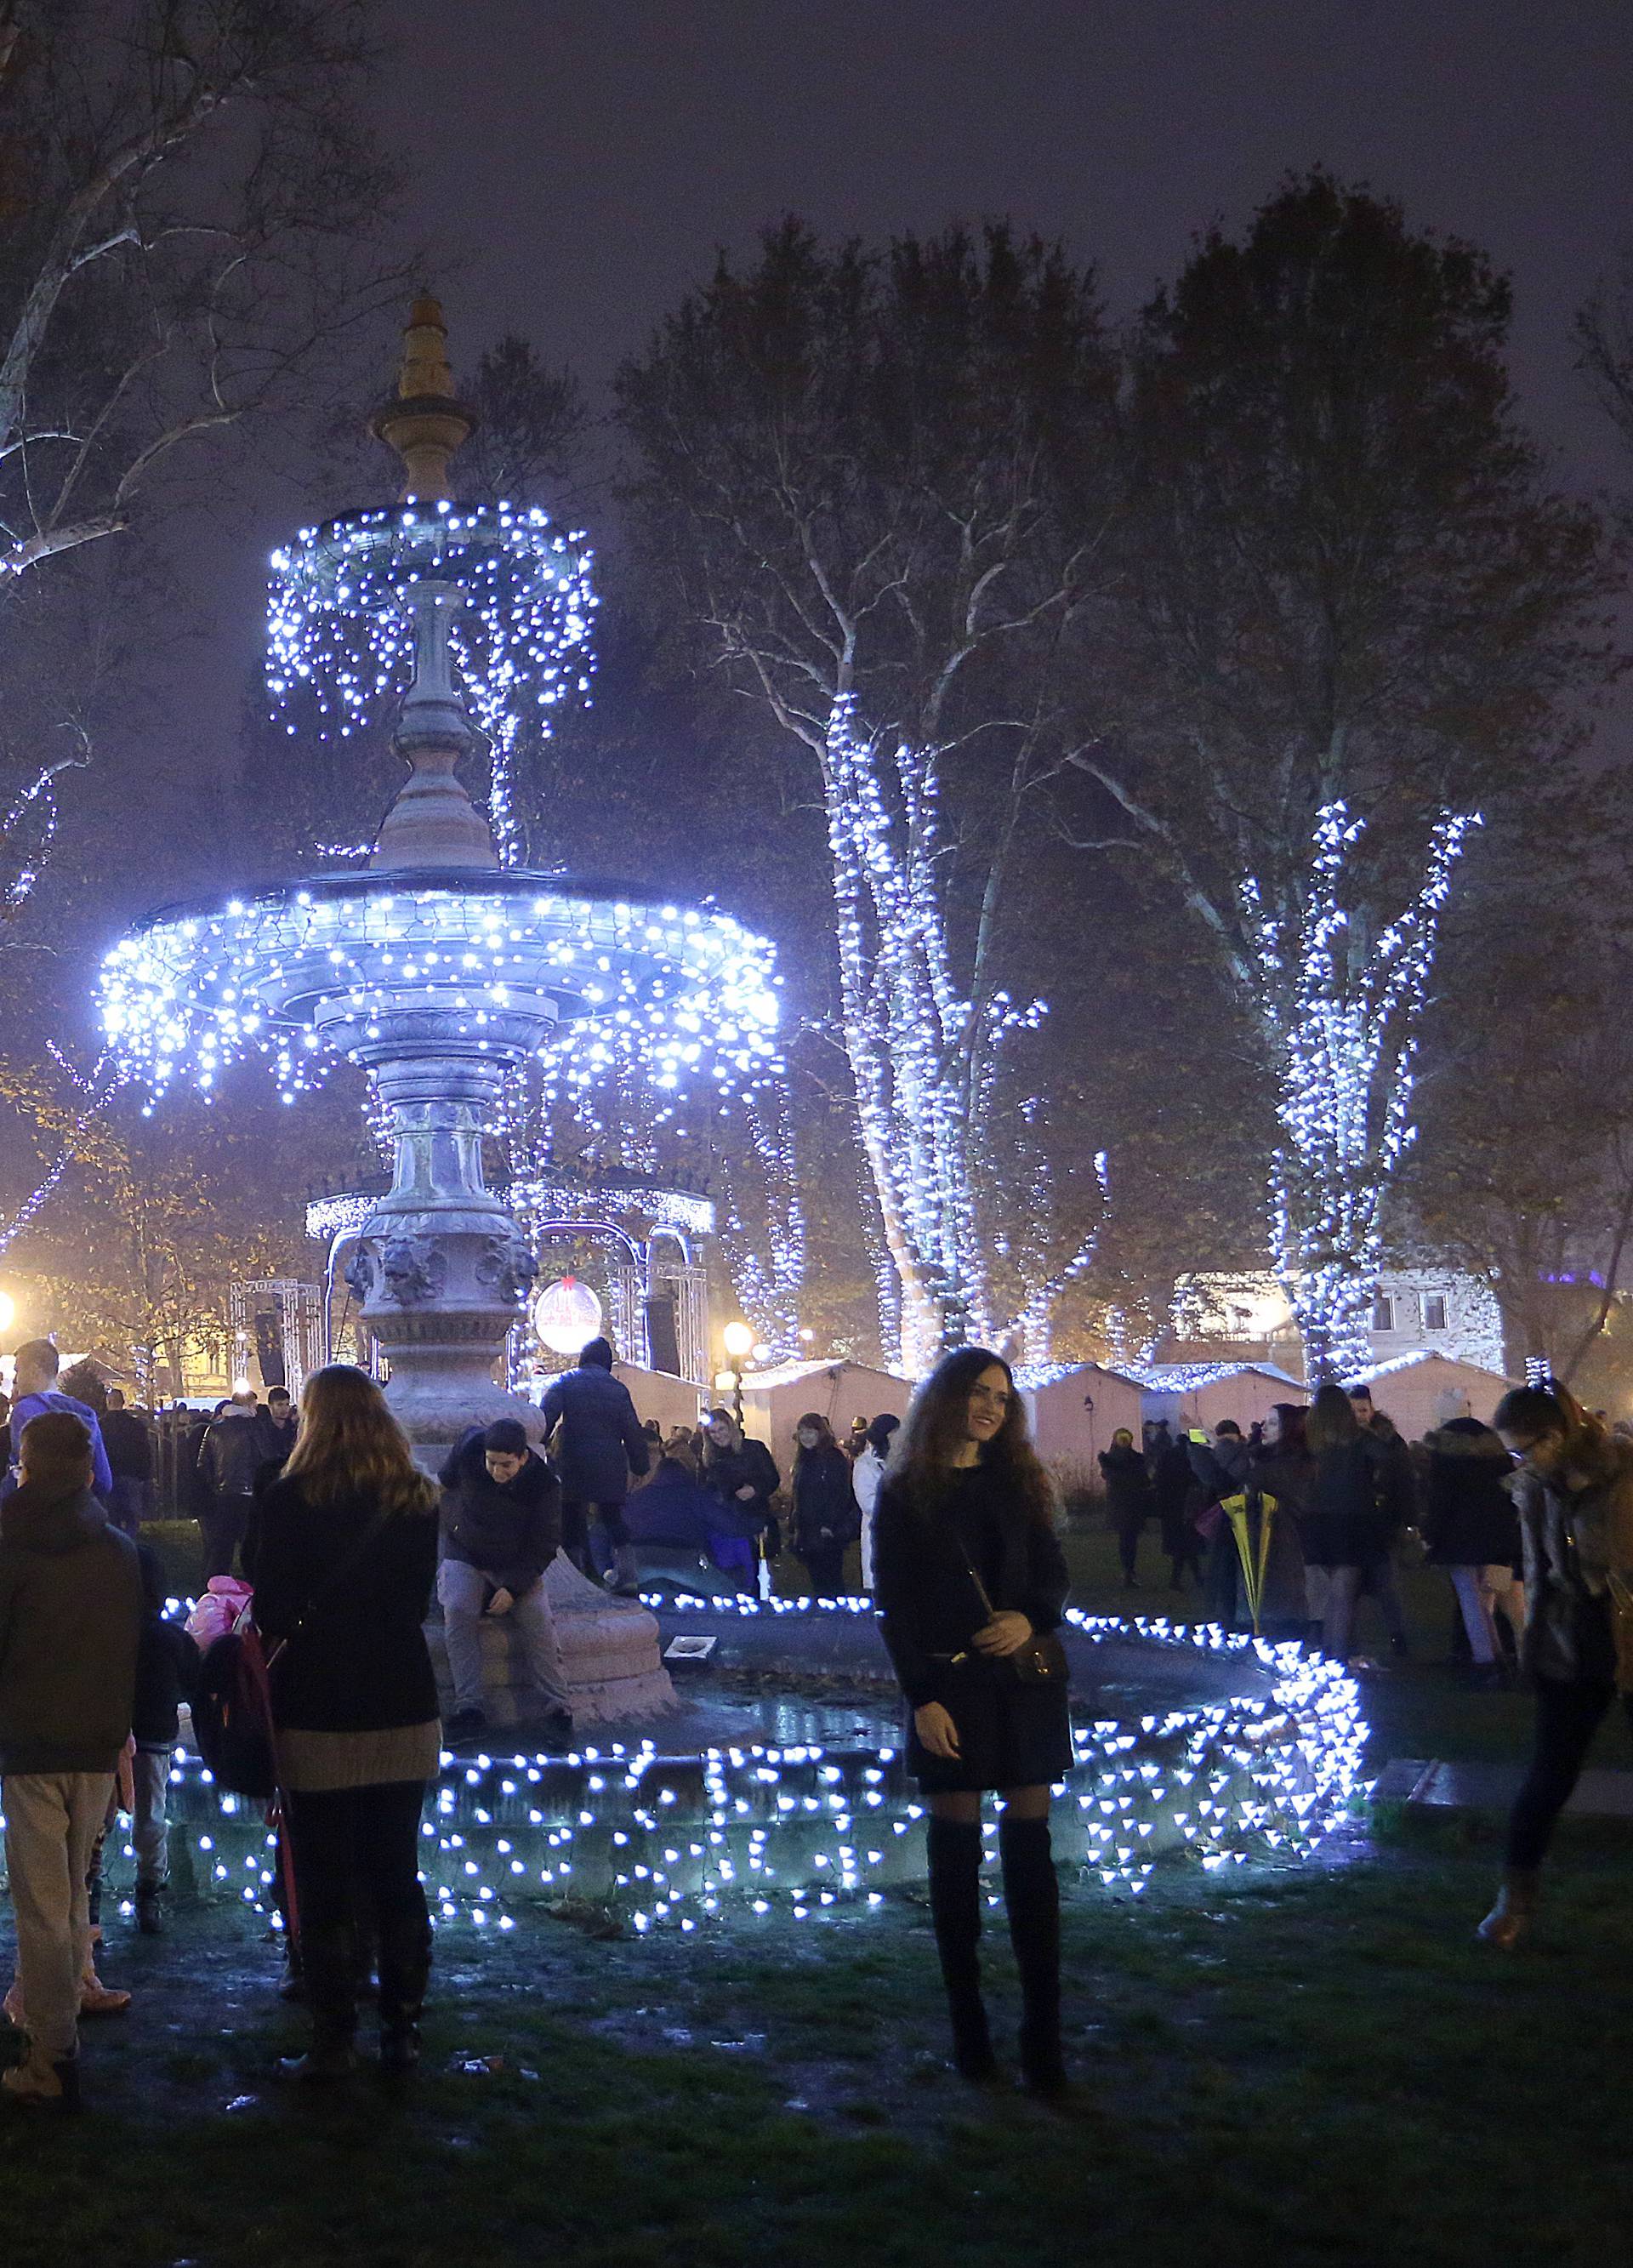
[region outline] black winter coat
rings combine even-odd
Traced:
[[[267,1637],[291,1640],[271,1673],[276,1723],[294,1729],[343,1732],[380,1730],[434,1721],[438,1713],[435,1680],[423,1627],[430,1605],[438,1558],[438,1523],[432,1513],[393,1514],[338,1587],[324,1586],[376,1515],[377,1505],[359,1494],[314,1506],[307,1502],[297,1478],[276,1482],[261,1501],[254,1593],[255,1620]]]
[[[757,1440],[746,1438],[739,1449],[719,1454],[710,1443],[706,1452],[702,1484],[730,1508],[738,1521],[749,1521],[756,1533],[771,1519],[771,1500],[780,1484],[780,1474],[769,1449]],[[738,1491],[746,1486],[754,1491],[753,1500],[739,1500]]]
[[[207,1491],[217,1495],[251,1496],[259,1468],[264,1461],[261,1431],[252,1413],[236,1410],[214,1421],[206,1432],[199,1453],[198,1471]]]
[[[444,1550],[447,1557],[474,1566],[515,1596],[522,1595],[536,1583],[559,1549],[562,1532],[560,1485],[544,1461],[532,1453],[512,1480],[500,1484],[487,1472],[482,1427],[468,1431],[445,1462],[438,1476],[445,1493],[443,1506]]]
[[[1423,1529],[1431,1561],[1441,1565],[1517,1565],[1520,1548],[1519,1517],[1506,1484],[1513,1468],[1507,1450],[1494,1431],[1471,1417],[1455,1419],[1425,1437],[1423,1487]]]
[[[1300,1528],[1306,1563],[1325,1566],[1372,1566],[1388,1556],[1395,1533],[1411,1513],[1409,1470],[1389,1446],[1371,1432],[1362,1432],[1351,1442],[1323,1451],[1316,1457]]]
[[[860,1535],[860,1513],[854,1493],[854,1469],[850,1459],[835,1445],[824,1444],[813,1450],[801,1450],[796,1459],[793,1480],[793,1549],[799,1557],[808,1557],[812,1551],[848,1545]]]
[[[1099,1454],[1098,1462],[1107,1487],[1109,1516],[1114,1525],[1143,1521],[1152,1508],[1153,1497],[1151,1477],[1144,1456],[1132,1446],[1116,1446]]]
[[[1020,1611],[1040,1635],[1059,1627],[1070,1583],[1058,1537],[1006,1492],[1002,1478],[987,1466],[953,1475],[943,1501],[923,1518],[910,1501],[900,1478],[886,1478],[880,1490],[874,1521],[874,1594],[881,1632],[906,1699],[913,1709],[954,1694],[961,1673],[944,1658],[964,1652],[988,1618],[965,1553],[975,1558],[994,1609]]]
[[[114,1476],[146,1481],[152,1476],[152,1437],[149,1425],[131,1410],[103,1412],[99,1423],[110,1470]]]
[[[564,1498],[573,1503],[621,1505],[629,1495],[630,1476],[645,1475],[650,1464],[650,1447],[627,1388],[607,1369],[583,1365],[559,1376],[548,1391],[541,1409],[547,1437],[561,1428],[555,1458]]]
[[[178,1737],[180,1703],[192,1698],[196,1688],[201,1655],[195,1641],[180,1624],[165,1619],[162,1570],[157,1553],[147,1543],[137,1543],[145,1610],[138,1648],[131,1729],[139,1748],[159,1749],[169,1748]]]

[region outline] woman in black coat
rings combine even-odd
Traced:
[[[875,1594],[885,1640],[911,1713],[907,1757],[927,1799],[931,1904],[960,2072],[978,2079],[996,2069],[980,1987],[982,1794],[1001,1793],[999,1845],[1008,1923],[1023,1985],[1022,2066],[1029,2083],[1048,2091],[1063,2085],[1059,2003],[1059,1900],[1048,1822],[1050,1791],[1073,1762],[1065,1681],[1023,1683],[1012,1659],[1060,1624],[1069,1587],[1051,1486],[1029,1443],[1023,1406],[1007,1364],[984,1350],[965,1349],[945,1358],[916,1395],[879,1498],[875,1525]]]
[[[1424,1437],[1422,1471],[1422,1530],[1430,1562],[1445,1569],[1455,1593],[1478,1684],[1491,1684],[1503,1674],[1494,1609],[1500,1609],[1510,1622],[1517,1653],[1524,1629],[1523,1593],[1513,1574],[1520,1552],[1519,1517],[1507,1484],[1514,1468],[1500,1436],[1471,1415],[1465,1396],[1448,1397],[1435,1430]]]
[[[334,1365],[316,1372],[303,1390],[298,1443],[260,1506],[254,1571],[255,1619],[271,1651],[283,1641],[270,1672],[280,1772],[294,1862],[300,1955],[314,2026],[312,2051],[287,2068],[299,2079],[337,2080],[354,2068],[358,1899],[367,1903],[378,1933],[382,2066],[401,2074],[418,2062],[418,2024],[430,1962],[430,1928],[418,1871],[420,1817],[426,1786],[438,1766],[440,1739],[436,1686],[423,1631],[436,1573],[438,1535],[437,1491],[415,1467],[408,1443],[374,1383],[362,1371]]]
[[[1125,1589],[1135,1587],[1138,1539],[1153,1503],[1151,1475],[1145,1456],[1135,1447],[1131,1431],[1124,1428],[1114,1432],[1111,1447],[1099,1454],[1098,1461],[1107,1491],[1108,1520],[1116,1535]]]
[[[854,1491],[854,1468],[850,1458],[838,1447],[828,1421],[818,1413],[802,1416],[796,1428],[797,1451],[792,1480],[794,1551],[805,1562],[813,1594],[822,1599],[838,1596],[842,1586],[842,1565],[846,1549],[860,1532],[860,1514]]]
[[[766,1557],[775,1559],[781,1551],[779,1525],[772,1511],[772,1500],[780,1484],[780,1474],[769,1451],[762,1442],[746,1437],[731,1411],[718,1408],[707,1415],[703,1429],[702,1484],[731,1508],[736,1521],[751,1520],[757,1533],[764,1535]]]

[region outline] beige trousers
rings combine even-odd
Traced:
[[[24,2026],[37,2057],[54,2063],[75,2054],[81,1977],[92,1950],[85,1879],[93,1845],[107,1815],[113,1786],[113,1773],[69,1773],[8,1775],[0,1787],[5,1818],[6,1861],[16,1927]]]

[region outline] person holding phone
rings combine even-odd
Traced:
[[[1069,1588],[1052,1484],[1032,1448],[1023,1405],[1007,1363],[981,1349],[963,1349],[946,1357],[917,1392],[878,1501],[875,1523],[875,1594],[883,1635],[910,1712],[908,1761],[927,1799],[931,1904],[960,2072],[979,2080],[996,2072],[980,1977],[982,1800],[988,1790],[1001,1795],[999,1845],[1005,1905],[1024,1996],[1019,2052],[1025,2078],[1037,2090],[1056,2093],[1065,2083],[1060,2028],[1059,1894],[1050,1845],[1049,1796],[1073,1761],[1063,1655],[1056,1639]]]

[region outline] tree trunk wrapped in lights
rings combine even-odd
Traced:
[[[1455,864],[1477,814],[1443,813],[1434,829],[1423,882],[1408,909],[1371,941],[1341,898],[1350,855],[1365,826],[1336,800],[1317,814],[1309,881],[1295,924],[1268,917],[1257,881],[1245,877],[1239,890],[1256,946],[1262,1019],[1276,1057],[1282,1140],[1272,1162],[1271,1193],[1275,1257],[1303,1336],[1309,1376],[1315,1381],[1355,1375],[1371,1360],[1370,1319],[1381,1263],[1380,1215],[1390,1182],[1416,1132],[1412,1117],[1413,1066],[1439,922]]]

